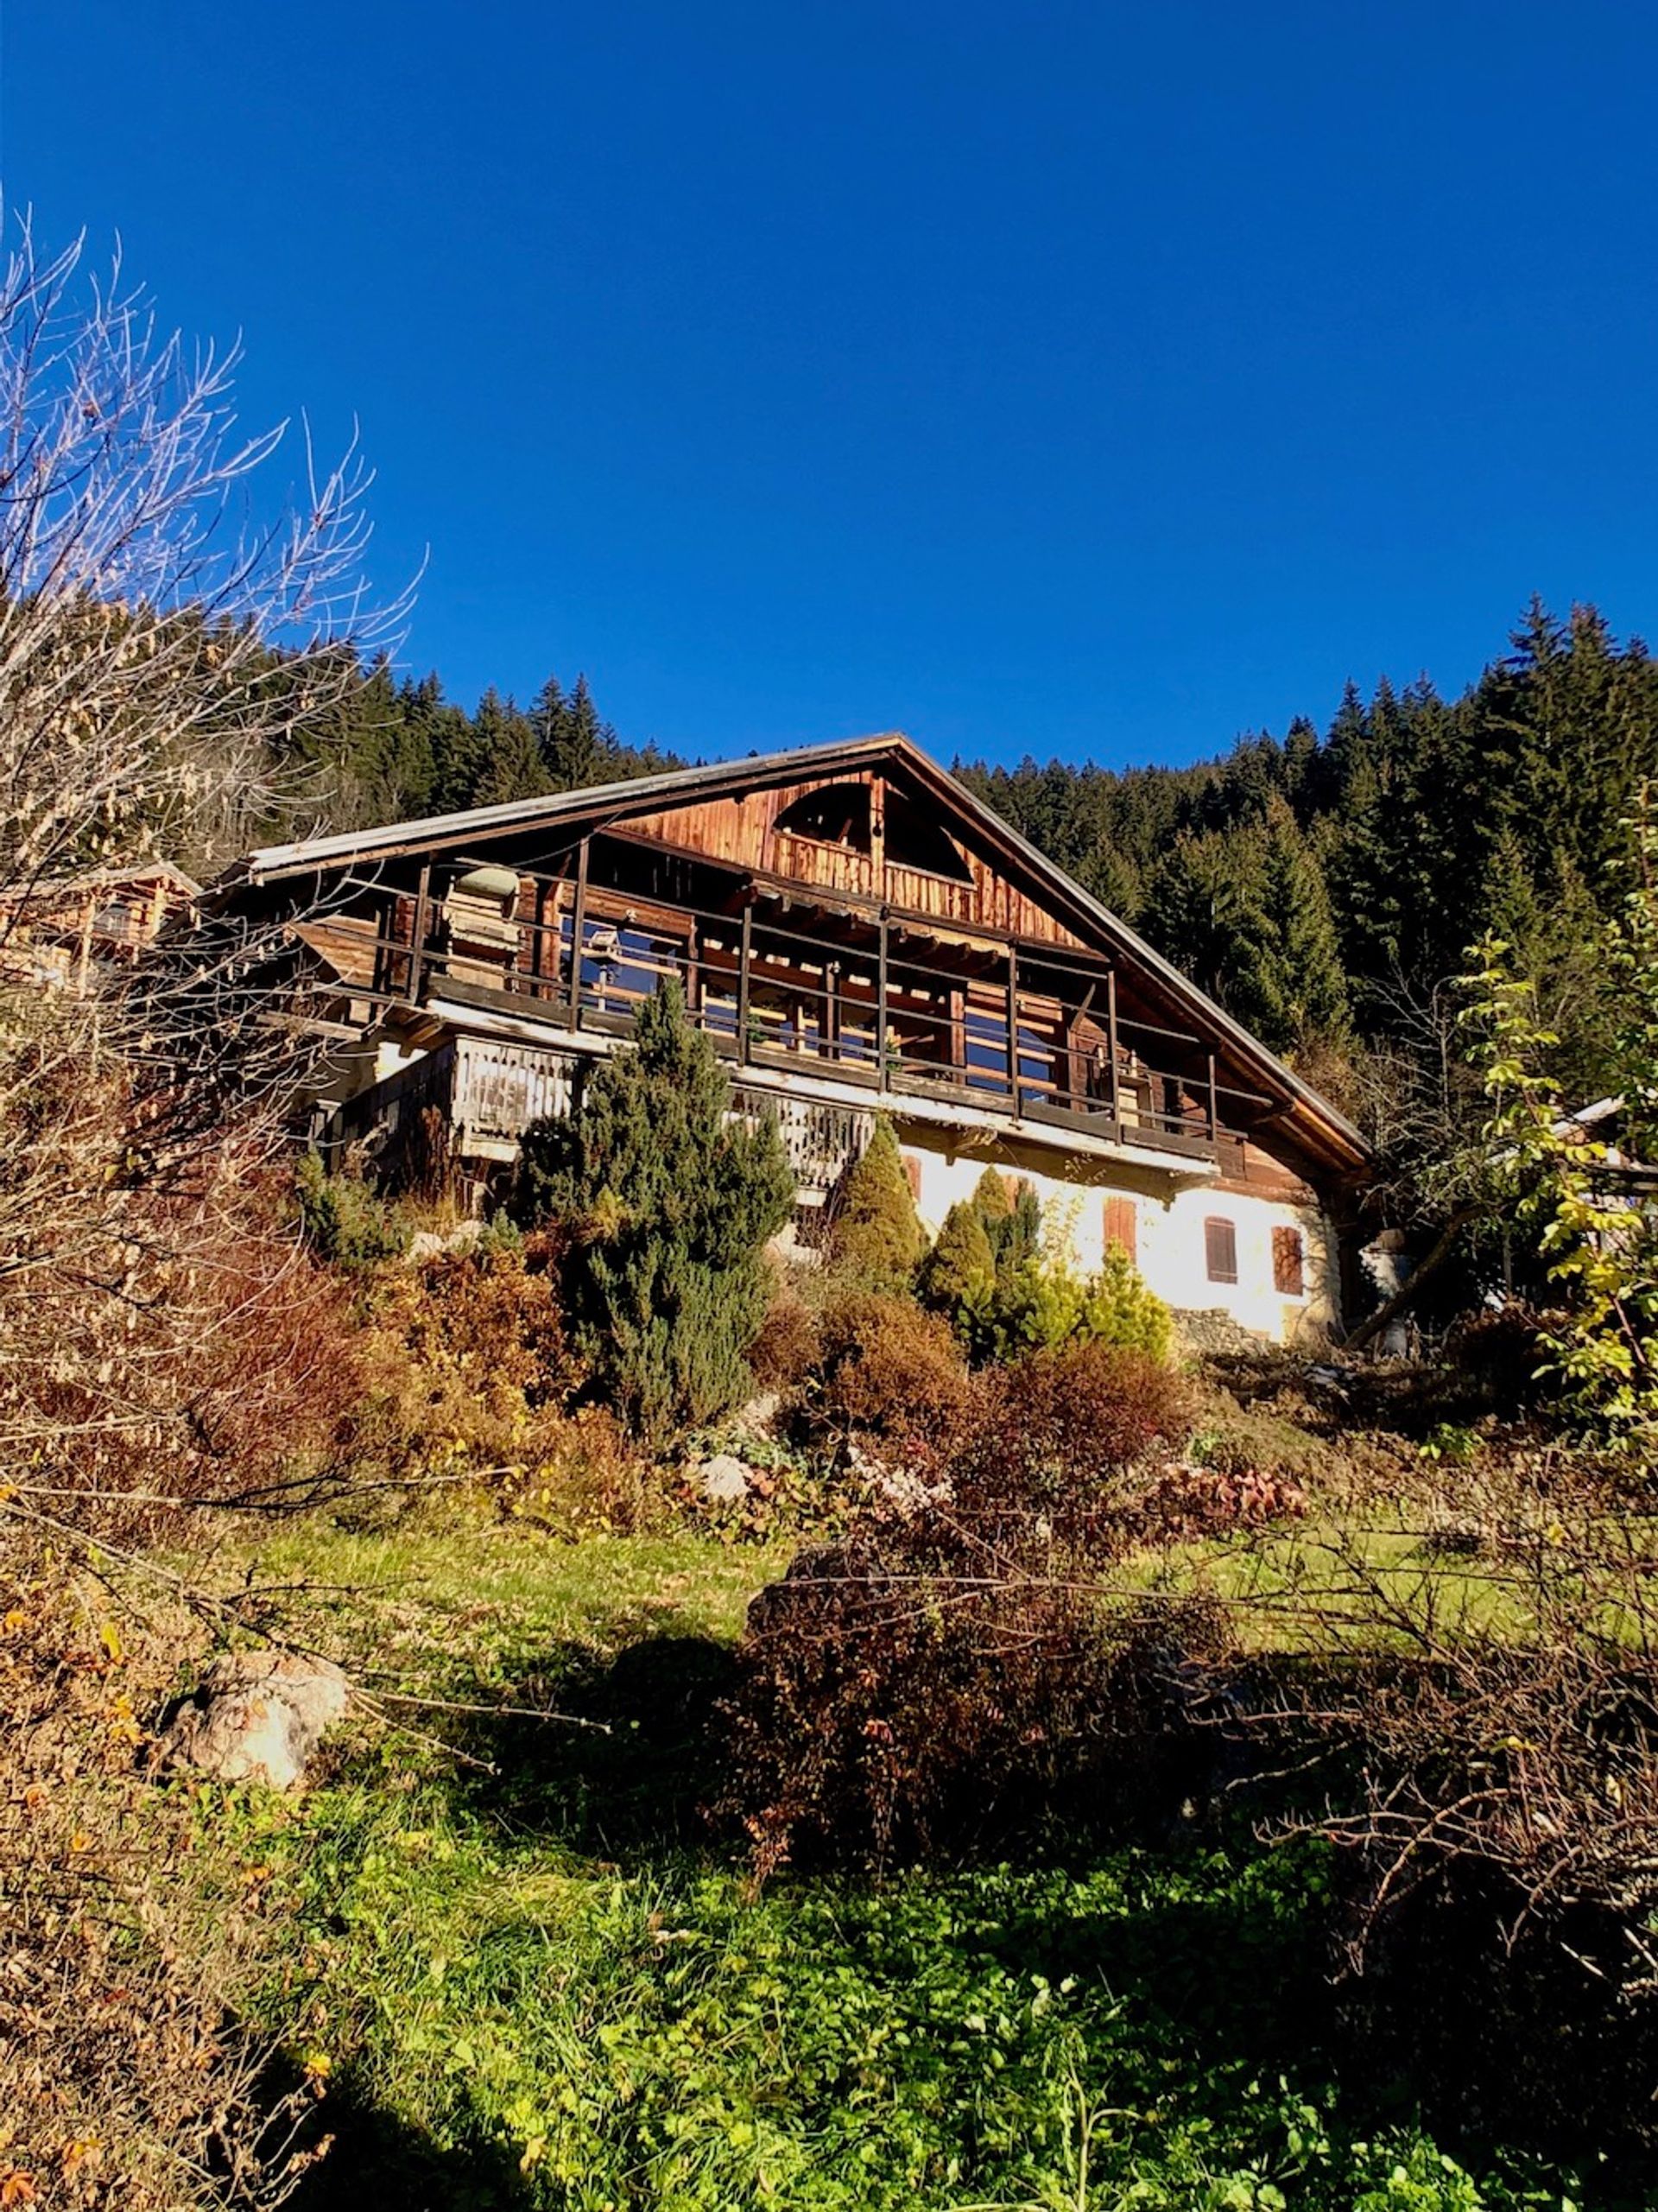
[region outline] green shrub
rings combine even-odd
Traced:
[[[1038,1255],[1041,1239],[1041,1209],[1033,1185],[1022,1177],[1010,1196],[1003,1173],[993,1168],[986,1168],[976,1186],[972,1203],[985,1231],[997,1276],[1003,1279]]]
[[[1083,1278],[1065,1259],[1030,1258],[998,1272],[989,1300],[965,1313],[965,1329],[977,1359],[1006,1361],[1038,1349],[1053,1349],[1072,1342],[1098,1342],[1141,1352],[1155,1361],[1167,1357],[1173,1328],[1167,1308],[1149,1290],[1127,1256],[1113,1246],[1099,1275]]]
[[[980,1214],[972,1203],[959,1201],[950,1207],[934,1245],[922,1264],[918,1288],[925,1303],[960,1327],[971,1326],[971,1318],[985,1311],[994,1291],[996,1276],[995,1256]]]
[[[592,1073],[573,1116],[535,1123],[524,1136],[511,1211],[522,1223],[562,1219],[572,1232],[564,1277],[578,1349],[590,1366],[597,1392],[643,1436],[658,1439],[674,1424],[700,1426],[742,1400],[753,1384],[744,1354],[765,1316],[769,1287],[763,1247],[789,1217],[794,1182],[774,1120],[754,1126],[729,1119],[731,1089],[710,1040],[688,1024],[678,982],[667,981],[639,1011],[635,1042]]]
[[[406,1254],[413,1233],[407,1214],[396,1202],[380,1196],[357,1176],[347,1173],[330,1174],[319,1153],[311,1150],[303,1157],[295,1173],[294,1188],[305,1239],[320,1259],[347,1270],[362,1271]]]
[[[879,1115],[867,1147],[846,1176],[831,1233],[830,1258],[835,1268],[873,1288],[908,1287],[925,1248],[926,1241],[890,1121]]]
[[[1149,1290],[1130,1258],[1117,1245],[1110,1245],[1102,1271],[1087,1285],[1077,1334],[1084,1340],[1140,1352],[1159,1363],[1167,1359],[1173,1333],[1169,1309]]]

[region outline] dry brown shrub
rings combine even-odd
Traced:
[[[275,2207],[324,2146],[319,2080],[280,2078],[271,2050],[239,2025],[255,1981],[263,1888],[256,1867],[224,1893],[208,1886],[193,1829],[194,1797],[184,1790],[159,1790],[144,1771],[148,1727],[199,1639],[188,1621],[148,1601],[142,1621],[98,1581],[13,1532],[0,1566],[0,1705],[6,1757],[0,1787],[0,2202],[96,2212],[177,2212],[180,2206]]]
[[[1061,1818],[1092,1791],[1097,1811],[1120,1785],[1103,1778],[1130,1739],[1149,1778],[1150,1651],[1137,1617],[1112,1616],[1101,1603],[1094,1571],[1143,1533],[1145,1482],[1137,1463],[1157,1439],[1178,1431],[1185,1405],[1179,1379],[1142,1355],[1093,1343],[1029,1355],[1010,1367],[969,1376],[950,1336],[905,1301],[902,1320],[886,1300],[861,1302],[838,1322],[850,1352],[824,1379],[841,1422],[902,1452],[902,1467],[933,1479],[910,1505],[870,1504],[836,1548],[809,1553],[752,1608],[728,1714],[732,1779],[721,1810],[746,1829],[762,1875],[798,1853],[878,1864],[984,1841],[1031,1819]]]
[[[806,1386],[806,1409],[811,1426],[831,1437],[876,1439],[891,1456],[933,1465],[946,1461],[978,1416],[982,1396],[956,1337],[943,1318],[927,1312],[908,1296],[853,1293],[834,1299],[820,1315],[819,1361]]]
[[[191,1188],[129,1192],[90,1244],[68,1233],[53,1246],[49,1223],[37,1232],[30,1265],[0,1284],[0,1322],[8,1352],[0,1369],[0,1423],[7,1480],[38,1512],[103,1537],[180,1536],[190,1516],[208,1505],[298,1504],[339,1457],[364,1374],[348,1290],[308,1258],[283,1217],[280,1179],[250,1147],[221,1144]]]
[[[1204,1608],[1109,1615],[1085,1589],[1064,1582],[968,1570],[940,1551],[933,1536],[893,1524],[805,1555],[756,1602],[738,1655],[737,1684],[725,1705],[727,1788],[716,1812],[747,1836],[757,1879],[790,1861],[832,1861],[882,1869],[949,1851],[982,1850],[1049,1827],[1132,1825],[1156,1803],[1184,1794],[1174,1784],[1191,1653],[1213,1648],[1217,1625]]]
[[[978,1421],[959,1444],[951,1467],[956,1517],[983,1543],[1028,1552],[1033,1538],[1083,1561],[1110,1557],[1123,1549],[1140,1525],[1139,1499],[1145,1486],[1137,1465],[1160,1440],[1169,1440],[1182,1430],[1188,1409],[1185,1387],[1177,1373],[1137,1353],[1093,1341],[1032,1353],[1007,1367],[987,1371]]]
[[[660,1510],[661,1486],[617,1420],[604,1408],[573,1404],[585,1373],[569,1341],[560,1277],[560,1245],[544,1232],[522,1239],[491,1239],[389,1272],[377,1286],[367,1357],[370,1386],[352,1435],[358,1463],[415,1488],[431,1479],[489,1481],[507,1510],[567,1532],[637,1528]]]
[[[746,1355],[756,1383],[762,1389],[791,1392],[798,1389],[821,1360],[823,1346],[819,1316],[791,1284],[784,1281],[778,1285],[759,1333]]]

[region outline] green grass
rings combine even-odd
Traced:
[[[349,1646],[380,1654],[379,1671],[433,1684],[478,1669],[503,1679],[555,1645],[611,1652],[653,1632],[734,1642],[749,1601],[759,1588],[785,1571],[791,1545],[725,1545],[700,1534],[589,1537],[578,1544],[555,1540],[528,1526],[465,1511],[448,1519],[359,1534],[322,1517],[282,1524],[270,1539],[236,1556],[236,1566],[267,1583],[308,1589],[315,1615]]]
[[[782,2207],[853,2212],[903,2208],[1229,2212],[1459,2212],[1566,2202],[1561,2182],[1488,2154],[1478,2177],[1416,2129],[1397,2094],[1376,2082],[1338,2088],[1321,2045],[1327,2010],[1313,1917],[1325,1875],[1317,1851],[1118,1851],[1073,1867],[997,1867],[904,1879],[880,1890],[784,1876],[757,1898],[696,1823],[695,1803],[710,1780],[705,1717],[750,1594],[785,1564],[786,1548],[725,1547],[705,1537],[598,1538],[573,1546],[462,1517],[451,1525],[361,1536],[320,1521],[287,1528],[257,1554],[263,1580],[332,1585],[311,1619],[364,1669],[452,1705],[577,1708],[610,1733],[505,1715],[394,1707],[405,1728],[358,1724],[329,1779],[302,1799],[204,1798],[204,1879],[257,1880],[269,1955],[263,2019],[330,2090],[320,2110],[340,2139],[299,2202],[311,2208],[398,2204],[563,2212]],[[460,1760],[426,1739],[449,1734]]]
[[[1377,1506],[1345,1520],[1320,1513],[1301,1522],[1230,1537],[1210,1538],[1139,1555],[1125,1563],[1121,1585],[1128,1592],[1212,1595],[1228,1607],[1234,1630],[1243,1648],[1326,1655],[1356,1648],[1405,1650],[1470,1638],[1525,1639],[1537,1631],[1542,1609],[1590,1592],[1563,1552],[1549,1561],[1541,1580],[1529,1579],[1522,1558],[1464,1555],[1427,1537],[1414,1516]],[[1612,1575],[1602,1571],[1603,1626],[1615,1634],[1620,1592]]]

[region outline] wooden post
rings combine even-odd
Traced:
[[[1209,1135],[1211,1145],[1218,1145],[1218,1092],[1216,1055],[1212,1050],[1208,1055],[1208,1107]]]
[[[839,1024],[839,1010],[838,992],[839,963],[831,960],[826,961],[824,977],[824,992],[820,1040],[820,1055],[831,1060],[838,1059]]]
[[[699,933],[697,921],[693,917],[687,924],[685,984],[685,994],[687,1016],[694,1024],[699,1020],[701,1004],[701,973],[699,960]]]
[[[876,1049],[877,1087],[883,1092],[887,1087],[889,919],[888,908],[883,902],[880,910],[878,928],[877,982],[876,1017]]]
[[[591,837],[585,834],[579,843],[575,895],[573,912],[568,1005],[571,1029],[579,1028],[581,981]]]
[[[545,969],[545,955],[548,885],[538,878],[533,883],[531,938],[528,967],[528,988],[530,996],[538,999],[543,995],[541,987]]]
[[[412,922],[408,988],[408,1003],[418,1004],[425,954],[425,943],[428,924],[430,897],[431,864],[429,859],[421,865]]]
[[[1086,1061],[1081,1037],[1082,1026],[1092,1004],[1096,986],[1092,980],[1066,1026],[1067,1103],[1073,1112],[1086,1112],[1090,1104]]]
[[[1018,967],[1016,946],[1010,943],[1009,950],[1008,1008],[1008,1070],[1012,1111],[1015,1119],[1018,1119],[1020,1113],[1018,1008]]]
[[[737,1008],[738,1056],[741,1063],[747,1064],[750,1057],[750,1044],[749,1030],[750,977],[752,947],[752,905],[745,903],[743,910],[739,959]]]
[[[1122,1130],[1120,1103],[1120,1071],[1119,1068],[1116,977],[1113,968],[1107,975],[1107,1011],[1110,1083],[1109,1096],[1114,1137],[1120,1143]]]

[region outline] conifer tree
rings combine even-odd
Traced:
[[[618,772],[618,750],[612,732],[599,720],[585,675],[579,676],[573,692],[566,697],[555,675],[548,678],[537,697],[531,716],[541,763],[554,790],[579,789],[609,780]]]
[[[503,700],[492,686],[484,694],[472,722],[471,787],[465,804],[481,807],[539,795],[549,787],[539,755],[530,722],[510,699]]]
[[[829,1242],[834,1264],[878,1288],[908,1288],[927,1245],[890,1120],[883,1115],[876,1118],[870,1143],[846,1177]]]
[[[987,1166],[976,1186],[972,1203],[984,1229],[998,1283],[1004,1281],[1017,1269],[1037,1256],[1041,1243],[1041,1211],[1033,1186],[1022,1177],[1011,1195],[1002,1171]]]
[[[1252,913],[1253,934],[1241,956],[1250,960],[1250,972],[1241,979],[1239,1011],[1268,1044],[1281,1051],[1304,1046],[1313,1039],[1338,1043],[1350,1027],[1347,992],[1328,892],[1317,856],[1299,828],[1287,801],[1277,796],[1269,807],[1258,903]]]
[[[708,1037],[689,1024],[678,981],[667,980],[639,1010],[634,1042],[592,1071],[573,1115],[534,1124],[523,1138],[512,1212],[527,1225],[560,1217],[573,1231],[566,1277],[577,1347],[590,1366],[595,1389],[647,1437],[660,1442],[674,1425],[700,1425],[739,1402],[752,1383],[744,1356],[764,1315],[769,1290],[763,1249],[788,1219],[794,1186],[775,1120],[752,1126],[730,1117],[731,1087]]]
[[[959,1200],[950,1207],[933,1246],[922,1263],[918,1288],[925,1302],[953,1319],[965,1311],[977,1311],[988,1302],[996,1283],[996,1261],[982,1217],[973,1202]]]
[[[614,732],[599,719],[585,675],[579,674],[567,705],[559,772],[571,780],[566,788],[578,788],[605,781],[617,771],[617,750]]]

